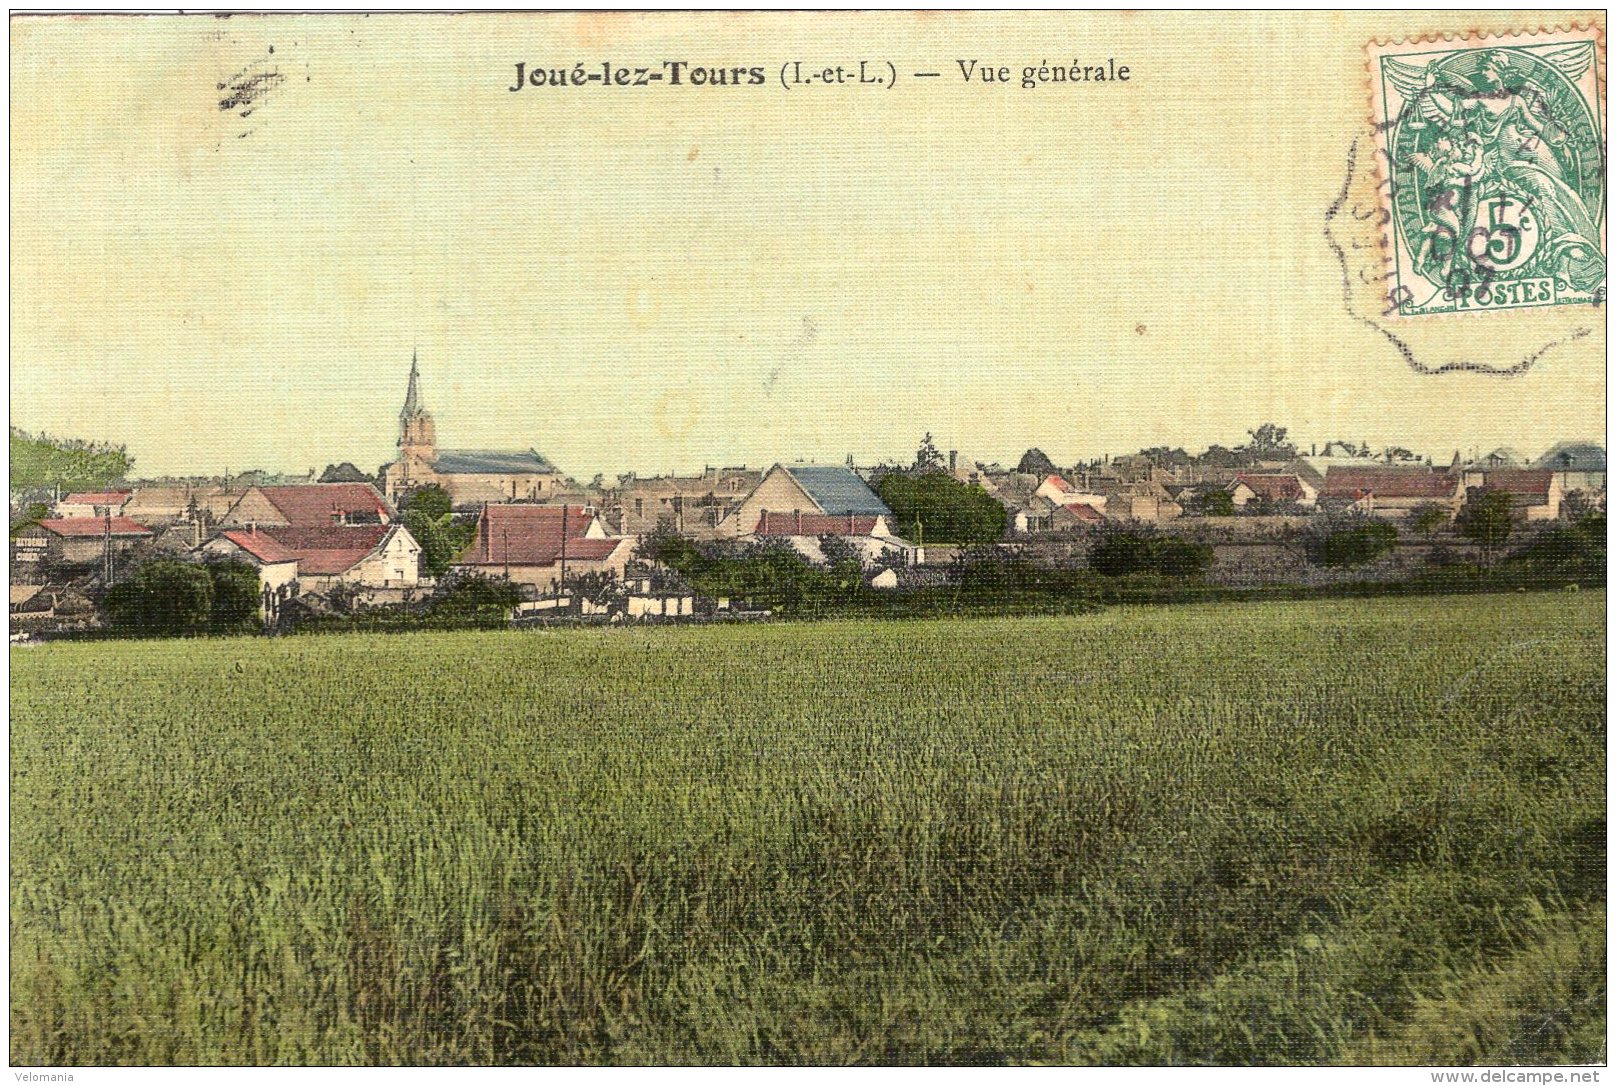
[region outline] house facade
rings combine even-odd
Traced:
[[[282,605],[298,594],[298,559],[295,553],[273,539],[266,531],[228,530],[197,548],[197,553],[203,558],[241,561],[255,568],[259,575],[260,619],[267,625],[273,625],[279,618]]]
[[[132,496],[132,491],[123,489],[98,492],[81,492],[65,495],[55,504],[54,514],[58,518],[123,516]]]
[[[297,560],[297,584],[301,593],[327,594],[339,587],[355,589],[414,589],[420,582],[421,546],[402,524],[381,525],[338,525],[314,528],[269,529],[268,534]]]
[[[1606,453],[1602,446],[1589,442],[1561,442],[1546,452],[1530,465],[1532,469],[1552,471],[1560,476],[1562,490],[1568,493],[1573,491],[1596,492],[1606,490]]]
[[[743,467],[706,468],[697,476],[620,477],[618,486],[607,498],[607,514],[623,534],[639,535],[665,528],[696,539],[717,538],[720,524],[735,513],[762,481],[764,472]]]
[[[1243,508],[1251,501],[1269,505],[1290,504],[1310,508],[1316,505],[1319,493],[1317,487],[1297,473],[1281,472],[1242,472],[1228,485],[1237,508]]]
[[[79,517],[46,519],[24,529],[13,537],[13,557],[20,574],[52,564],[89,567],[111,556],[116,557],[154,538],[152,530],[126,517]]]
[[[1437,506],[1451,516],[1456,516],[1464,502],[1467,489],[1462,470],[1436,469],[1429,467],[1344,467],[1330,466],[1319,499],[1331,506],[1388,518],[1405,518],[1424,506]]]
[[[609,535],[596,511],[580,505],[488,504],[480,511],[476,534],[467,549],[450,565],[453,570],[507,580],[537,594],[552,593],[572,578],[601,572],[620,579],[634,554],[635,538]]]
[[[297,592],[324,594],[339,586],[356,589],[412,589],[420,583],[420,544],[395,518],[393,508],[374,487],[360,482],[285,486],[254,486],[241,496],[222,520],[224,544],[211,540],[203,548],[241,549],[258,560],[276,564],[295,560]]]
[[[232,506],[220,522],[223,528],[250,528],[255,526],[274,528],[307,528],[349,525],[388,525],[395,519],[394,509],[372,485],[360,483],[338,483],[283,486],[255,486],[248,489]]]
[[[845,466],[833,465],[776,463],[748,496],[717,526],[716,535],[721,538],[740,538],[755,535],[761,519],[766,514],[796,513],[844,516],[892,517],[890,509],[857,473]]]
[[[1513,513],[1517,519],[1528,522],[1559,519],[1564,492],[1560,474],[1545,470],[1500,470],[1481,473],[1479,482],[1482,487],[1510,494]]]
[[[919,564],[924,558],[922,549],[898,537],[891,529],[888,515],[834,515],[796,512],[764,512],[752,533],[741,540],[776,540],[786,544],[812,562],[824,564],[827,560],[821,541],[824,537],[835,537],[847,545],[865,568],[886,565],[909,566]]]

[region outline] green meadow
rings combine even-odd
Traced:
[[[1067,617],[50,644],[11,651],[11,1062],[15,1064],[952,1063],[1548,1063],[1604,1060],[1606,739],[1603,592],[1138,607]]]

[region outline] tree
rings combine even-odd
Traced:
[[[32,502],[27,504],[21,512],[20,518],[10,525],[10,535],[14,538],[21,532],[37,524],[51,515],[50,507],[42,502]]]
[[[403,512],[414,511],[435,520],[452,511],[452,500],[447,490],[437,484],[418,487],[411,492],[404,505]]]
[[[895,515],[894,531],[909,540],[960,544],[995,541],[1003,535],[1007,521],[1005,508],[981,487],[962,482],[945,473],[933,472],[921,475],[889,474],[878,480],[874,489]]]
[[[213,579],[206,567],[170,559],[161,559],[144,564],[127,580],[113,586],[105,597],[104,606],[114,628],[144,636],[165,637],[186,636],[204,632],[212,622],[214,599]]]
[[[1233,496],[1229,491],[1221,487],[1215,487],[1199,493],[1191,502],[1192,510],[1203,516],[1216,517],[1234,516],[1236,512]]]
[[[209,625],[212,633],[247,632],[256,629],[260,622],[260,583],[257,570],[247,563],[235,560],[212,563],[206,567],[211,578],[212,600]]]
[[[925,435],[917,451],[912,469],[916,474],[921,474],[944,471],[945,462],[934,441],[932,434],[928,431]]]
[[[1596,497],[1583,490],[1574,490],[1564,495],[1562,506],[1562,517],[1572,521],[1578,521],[1601,512],[1602,508]]]
[[[1046,477],[1051,474],[1057,474],[1057,468],[1046,454],[1040,449],[1034,447],[1027,450],[1019,462],[1016,470],[1020,473]]]
[[[1397,539],[1397,529],[1389,523],[1355,515],[1343,518],[1322,520],[1312,527],[1303,542],[1309,558],[1317,565],[1328,567],[1351,567],[1365,564],[1394,549]]]
[[[1447,508],[1435,503],[1427,503],[1416,508],[1412,513],[1411,524],[1415,531],[1428,538],[1432,536],[1449,522],[1449,514]]]
[[[1144,458],[1153,466],[1168,469],[1185,467],[1193,463],[1195,459],[1181,447],[1158,446],[1140,450],[1138,455]]]
[[[1232,450],[1216,444],[1210,446],[1206,451],[1195,458],[1196,462],[1206,467],[1228,469],[1249,466],[1250,456],[1243,450]]]
[[[1288,430],[1273,423],[1264,423],[1255,429],[1247,431],[1250,441],[1243,449],[1255,460],[1268,460],[1291,459],[1296,456],[1296,447],[1286,440]]]
[[[656,531],[642,536],[636,546],[635,556],[638,560],[658,563],[686,576],[697,573],[704,562],[704,557],[691,539],[671,530],[659,527]]]
[[[1495,551],[1508,540],[1513,528],[1513,500],[1507,491],[1489,487],[1483,487],[1471,493],[1456,520],[1456,529],[1460,535],[1481,545],[1485,556],[1490,560]]]
[[[462,615],[481,614],[496,615],[502,617],[522,600],[520,587],[503,580],[498,580],[478,574],[470,574],[453,579],[441,586],[431,603],[432,611]]]
[[[443,574],[454,560],[470,543],[475,533],[475,523],[457,521],[453,513],[450,495],[441,487],[432,484],[413,491],[406,502],[400,519],[422,548],[422,565],[429,576],[437,577]]]
[[[1154,574],[1182,578],[1198,576],[1209,567],[1213,558],[1213,550],[1209,545],[1196,544],[1174,535],[1152,535],[1130,531],[1119,531],[1106,534],[1091,548],[1088,559],[1091,569],[1108,576],[1123,576],[1131,574]]]
[[[10,485],[14,491],[54,487],[66,489],[99,489],[124,478],[135,463],[124,446],[73,439],[58,439],[42,434],[36,436],[14,427],[10,430]]]
[[[859,553],[844,537],[828,534],[818,536],[818,543],[826,564],[834,568],[851,564],[856,567],[861,565]]]

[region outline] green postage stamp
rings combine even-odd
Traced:
[[[1375,124],[1381,153],[1381,201],[1386,233],[1388,313],[1403,316],[1460,311],[1603,303],[1606,294],[1605,227],[1606,199],[1604,134],[1601,130],[1604,51],[1600,31],[1575,28],[1556,32],[1369,45],[1369,73]]]

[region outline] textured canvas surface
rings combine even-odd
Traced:
[[[14,1065],[999,1064],[1593,1065],[1605,1061],[1606,54],[1603,12],[649,13],[12,17],[11,22],[11,1053]]]

